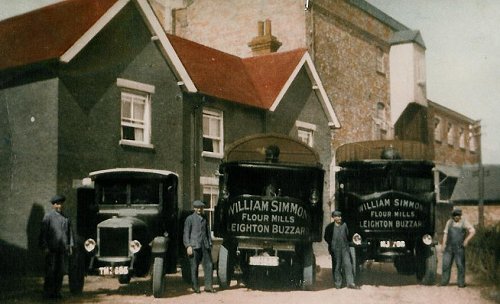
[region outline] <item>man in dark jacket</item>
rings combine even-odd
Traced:
[[[45,215],[42,221],[39,242],[40,247],[46,253],[45,268],[44,297],[51,298],[61,298],[61,292],[62,283],[67,261],[67,257],[71,252],[73,245],[73,239],[70,220],[62,212],[63,205],[65,201],[65,197],[61,195],[56,195],[50,200],[53,210]]]
[[[342,222],[341,211],[333,211],[332,216],[333,222],[328,225],[325,229],[324,239],[328,245],[329,252],[332,258],[332,271],[335,287],[340,290],[342,283],[342,271],[344,275],[346,282],[348,288],[356,289],[360,288],[354,283],[353,266],[351,261],[348,237],[349,232],[346,224]]]
[[[198,272],[200,261],[204,269],[205,291],[214,293],[215,291],[212,285],[212,274],[213,270],[211,254],[212,243],[210,231],[207,221],[203,214],[205,204],[201,201],[197,200],[193,202],[194,212],[186,218],[184,225],[183,241],[190,262],[191,270],[191,276],[193,289],[195,293],[200,293],[198,278]]]

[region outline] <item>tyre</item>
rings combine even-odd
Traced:
[[[230,284],[234,271],[234,267],[230,252],[226,245],[221,245],[219,251],[217,267],[217,272],[219,283],[221,288],[229,288]]]
[[[159,298],[163,296],[165,284],[164,269],[164,259],[161,257],[155,257],[154,260],[153,266],[152,283],[153,295],[155,298]]]
[[[182,278],[184,282],[191,285],[192,281],[191,276],[191,272],[189,259],[186,255],[185,257],[181,258],[180,262]]]
[[[415,264],[415,257],[412,255],[407,256],[396,257],[394,261],[394,265],[398,273],[398,274],[407,275],[411,275],[415,274],[416,269]]]
[[[421,282],[421,284],[428,285],[432,285],[436,282],[437,262],[437,256],[435,247],[426,247],[420,246],[416,253],[417,266],[416,273],[417,280]]]
[[[304,248],[303,257],[303,277],[302,288],[305,290],[312,290],[314,286],[315,282],[315,267],[316,269],[315,259],[312,246],[311,243]]]
[[[77,247],[74,252],[69,258],[69,269],[68,273],[69,285],[70,292],[73,294],[80,294],[83,290],[85,275],[85,256],[81,248]]]
[[[356,284],[359,284],[360,278],[360,260],[359,260],[357,255],[356,254],[356,248],[354,247],[350,247],[350,254],[353,271],[353,275],[354,281]]]
[[[122,284],[129,284],[131,279],[131,276],[127,274],[128,275],[120,275],[118,278],[119,283]]]

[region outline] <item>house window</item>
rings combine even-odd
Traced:
[[[447,134],[447,139],[448,145],[453,146],[454,144],[454,130],[453,125],[452,123],[448,123]]]
[[[440,142],[442,141],[442,134],[441,129],[442,131],[441,123],[441,119],[437,117],[435,118],[434,119],[434,135],[435,141]]]
[[[121,91],[121,137],[120,144],[125,145],[131,145],[152,148],[151,141],[151,94],[154,93],[154,86],[119,78],[117,81],[117,85]]]
[[[462,126],[459,130],[459,146],[461,149],[465,149],[465,134],[464,129]]]
[[[313,147],[314,143],[314,134],[316,130],[316,125],[305,122],[300,121],[296,121],[297,133],[298,138],[303,142],[311,147]]]
[[[211,109],[204,108],[203,113],[203,156],[217,157],[221,158],[223,155],[223,115],[222,111]]]
[[[211,231],[213,231],[214,215],[214,209],[217,203],[218,199],[218,191],[219,193],[218,181],[216,178],[206,177],[201,177],[201,183],[203,190],[203,200],[206,205],[205,210],[209,223]]]
[[[381,48],[377,48],[376,65],[376,71],[379,73],[385,74],[385,67],[384,62],[385,56],[384,52]]]

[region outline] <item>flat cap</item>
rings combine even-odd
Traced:
[[[452,216],[461,216],[462,214],[462,210],[460,209],[454,209],[452,212]]]
[[[66,199],[64,195],[60,195],[58,194],[54,196],[50,199],[50,201],[52,204],[57,203],[64,202]]]
[[[337,211],[333,211],[332,213],[332,217],[338,216],[342,216],[342,213],[341,212],[336,210]]]
[[[196,208],[206,207],[205,206],[205,204],[200,200],[195,200],[193,203],[193,207]]]

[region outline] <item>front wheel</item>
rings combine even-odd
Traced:
[[[437,256],[435,247],[422,247],[416,252],[417,267],[416,274],[417,280],[419,280],[422,284],[427,285],[432,285],[436,282],[437,264]]]
[[[219,282],[221,288],[229,288],[230,284],[234,270],[230,250],[224,244],[220,246],[218,260],[217,271]]]
[[[70,292],[73,294],[79,294],[83,291],[85,275],[85,257],[84,253],[80,249],[82,248],[77,247],[74,252],[69,258],[69,269],[68,273],[69,285]]]
[[[158,298],[162,297],[164,290],[165,285],[164,268],[164,259],[161,257],[155,257],[153,267],[152,282],[153,292],[153,297]]]
[[[303,279],[302,286],[304,290],[312,290],[314,286],[315,282],[315,270],[316,266],[315,261],[315,257],[313,251],[312,245],[308,245],[304,250],[303,255]]]
[[[354,247],[350,247],[350,254],[352,266],[353,276],[354,282],[357,284],[359,284],[360,279],[360,269],[361,271],[360,265],[360,261],[357,255],[356,254],[356,248]]]
[[[119,283],[122,284],[129,284],[131,279],[131,277],[128,273],[127,275],[120,275],[118,278]]]

